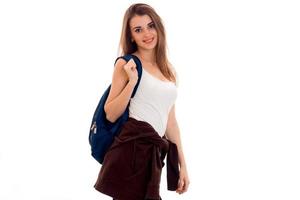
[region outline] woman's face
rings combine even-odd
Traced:
[[[138,47],[144,49],[149,50],[155,48],[158,38],[156,28],[151,18],[147,15],[140,16],[136,15],[130,20],[129,26],[130,24],[130,29],[132,37],[132,38],[136,43]]]

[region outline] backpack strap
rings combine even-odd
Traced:
[[[127,62],[128,62],[132,57],[136,65],[136,67],[138,74],[138,80],[136,84],[132,93],[131,98],[133,98],[136,92],[141,79],[142,73],[142,65],[139,59],[135,56],[130,54],[126,54],[126,55],[118,57],[118,58],[117,57],[114,64],[115,66],[115,62],[116,63],[118,59],[122,58]]]

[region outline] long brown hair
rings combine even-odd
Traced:
[[[137,51],[137,46],[135,42],[131,42],[131,35],[129,21],[136,15],[142,16],[143,15],[148,15],[152,20],[157,31],[158,35],[158,39],[157,44],[155,48],[155,55],[157,64],[160,70],[165,77],[170,80],[176,82],[176,72],[169,61],[168,62],[166,47],[166,36],[164,26],[160,17],[152,7],[146,4],[141,3],[137,3],[130,6],[126,11],[123,20],[122,30],[120,42],[119,47],[119,55],[122,56],[127,54],[131,54]]]

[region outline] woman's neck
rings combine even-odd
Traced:
[[[156,64],[156,60],[155,56],[154,51],[148,51],[138,50],[135,54],[145,62],[154,65]]]

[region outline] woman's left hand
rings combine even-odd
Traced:
[[[190,182],[189,181],[187,170],[185,167],[181,167],[183,168],[180,168],[179,179],[178,183],[178,187],[176,191],[177,193],[181,194],[187,191],[188,187]]]

